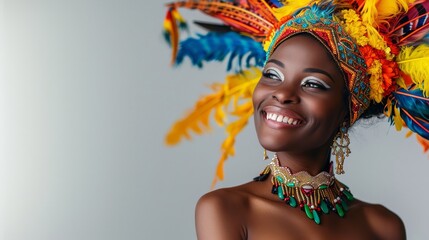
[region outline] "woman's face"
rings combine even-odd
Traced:
[[[261,144],[265,149],[275,152],[287,151],[296,152],[306,152],[329,146],[340,126],[345,120],[347,109],[344,94],[345,84],[341,73],[333,59],[322,44],[309,34],[300,34],[289,39],[280,44],[271,56],[263,70],[263,75],[255,89],[253,96],[253,102],[255,110],[255,122],[258,138]]]

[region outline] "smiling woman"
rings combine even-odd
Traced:
[[[255,107],[255,123],[259,141],[264,148],[273,152],[292,152],[306,152],[310,154],[316,149],[325,148],[323,153],[316,154],[324,159],[323,163],[325,167],[331,143],[342,122],[346,121],[347,108],[342,100],[345,86],[342,73],[322,44],[308,34],[304,34],[293,37],[282,43],[273,53],[262,72],[263,76],[256,87],[253,96],[253,103]],[[316,166],[313,159],[306,159],[311,162],[297,161],[303,164],[317,168],[310,173],[317,174],[323,166]],[[284,155],[283,159],[290,158]]]
[[[384,114],[400,129],[405,126],[416,133],[420,141],[426,148],[429,144],[429,108],[428,99],[429,87],[422,64],[429,64],[428,58],[422,52],[429,53],[429,47],[421,43],[427,31],[426,17],[429,1],[318,1],[189,1],[170,4],[165,25],[168,39],[173,45],[173,60],[189,55],[196,65],[201,66],[202,61],[223,60],[229,55],[229,66],[237,55],[241,77],[229,77],[226,84],[216,93],[201,100],[192,114],[214,105],[216,122],[224,123],[223,104],[228,106],[230,95],[239,92],[245,97],[235,97],[233,115],[245,117],[227,127],[230,135],[222,146],[224,150],[217,171],[217,179],[223,179],[223,162],[229,154],[237,132],[247,123],[247,119],[253,113],[256,132],[260,145],[265,149],[275,153],[273,159],[254,181],[234,187],[219,189],[206,194],[198,201],[196,209],[196,226],[198,239],[405,239],[405,226],[397,215],[381,205],[367,203],[354,198],[349,188],[336,178],[330,156],[335,155],[336,174],[342,174],[344,160],[350,153],[348,131],[359,119]],[[198,24],[217,34],[215,40],[206,41],[205,36],[200,36],[199,40],[206,43],[201,51],[182,50],[189,44],[184,40],[178,49],[178,26],[186,26],[177,11],[178,7],[197,9],[222,20],[226,25]],[[250,48],[239,53],[233,48],[227,53],[224,48],[209,49],[210,43],[217,44],[226,36],[225,32],[237,32],[236,41],[230,41],[225,47],[239,42],[241,46],[249,46],[251,42],[262,42],[261,46],[266,54],[264,59],[258,58],[261,49]],[[258,78],[242,69],[240,60],[247,54],[246,67],[262,67],[261,74]],[[253,109],[244,104],[240,106],[238,101],[250,101],[251,94]]]

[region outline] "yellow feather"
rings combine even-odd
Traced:
[[[227,159],[235,154],[235,150],[234,146],[236,137],[244,128],[247,124],[249,119],[253,114],[252,94],[254,89],[262,74],[258,68],[253,68],[238,75],[231,75],[227,77],[227,86],[230,87],[226,90],[234,100],[234,101],[230,114],[238,118],[238,119],[230,123],[226,127],[227,136],[221,146],[221,157],[219,158],[215,176],[212,183],[212,188],[216,185],[217,181],[224,179],[224,164]]]
[[[273,13],[278,20],[280,21],[283,17],[288,16],[295,12],[297,10],[303,7],[310,5],[310,3],[315,2],[317,2],[313,0],[292,0],[285,2],[285,6],[284,6],[280,8],[276,8],[272,9]]]
[[[225,92],[221,91],[211,94],[204,96],[198,100],[194,107],[195,108],[191,111],[183,118],[174,123],[174,124],[169,131],[166,136],[165,141],[167,145],[176,145],[184,138],[190,139],[189,131],[193,131],[198,134],[201,134],[205,131],[210,129],[208,122],[209,116],[212,110],[219,106],[222,101],[222,98]]]
[[[227,76],[224,84],[216,83],[212,85],[212,88],[215,92],[201,97],[196,103],[193,109],[187,113],[184,117],[175,122],[167,134],[165,139],[166,145],[174,145],[179,143],[183,138],[190,139],[191,137],[190,132],[194,132],[197,134],[202,134],[210,130],[210,117],[212,112],[214,112],[214,120],[219,126],[223,126],[226,120],[229,104],[232,98],[238,102],[241,99],[251,99],[251,94],[261,75],[260,69],[253,68],[238,74]]]
[[[249,98],[249,102],[243,105],[240,113],[239,119],[233,122],[228,125],[226,130],[228,135],[222,144],[221,149],[222,153],[218,163],[215,176],[212,182],[212,187],[213,189],[218,180],[224,180],[224,164],[227,159],[235,154],[235,150],[234,146],[236,137],[244,128],[247,124],[249,119],[253,114],[253,108],[251,100]]]
[[[226,114],[222,107],[223,106],[217,106],[216,109],[214,116],[214,119],[219,126],[224,126],[225,121],[226,117]]]
[[[408,138],[411,136],[412,136],[413,132],[410,130],[407,132],[405,137]]]
[[[400,113],[399,108],[395,107],[394,108],[395,115],[394,118],[394,122],[396,130],[399,131],[402,129],[403,125],[403,121],[400,115]]]
[[[409,75],[417,87],[421,89],[426,97],[429,95],[429,71],[426,69],[429,64],[429,45],[422,44],[416,47],[412,46],[401,47],[401,50],[396,59],[399,67],[404,73]]]
[[[409,5],[416,0],[366,0],[361,11],[361,14],[363,22],[368,24],[371,26],[375,27],[388,19],[398,15],[399,14],[407,11]]]
[[[377,11],[376,4],[378,0],[366,0],[361,11],[361,17],[363,22],[371,26],[376,26]]]
[[[416,0],[378,0],[376,6],[378,13],[378,19],[381,20],[385,20],[393,17],[403,12],[407,12],[408,10],[408,6]]]

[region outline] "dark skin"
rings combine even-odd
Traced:
[[[330,55],[319,41],[307,34],[301,34],[284,41],[274,52],[268,61],[263,71],[263,75],[254,92],[253,99],[255,110],[255,126],[259,141],[264,148],[277,153],[281,164],[290,168],[293,172],[306,171],[313,175],[326,170],[329,164],[330,146],[341,124],[347,121],[347,108],[344,98],[345,85],[341,72]],[[288,206],[275,195],[271,194],[271,181],[267,180],[262,182],[251,182],[240,186],[213,191],[201,197],[196,208],[196,225],[198,240],[220,239],[225,240],[252,239],[260,240],[315,239],[405,239],[405,229],[403,223],[399,217],[381,205],[375,205],[356,200],[351,203],[344,219],[333,213],[321,216],[322,223],[318,225],[308,219],[300,209]]]

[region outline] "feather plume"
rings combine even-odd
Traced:
[[[260,16],[272,23],[276,23],[277,21],[273,11],[272,12],[271,6],[269,6],[265,0],[247,0],[247,1],[253,12],[257,13]]]
[[[283,3],[281,1],[277,0],[267,0],[268,3],[272,6],[278,8],[283,6]]]
[[[429,120],[429,99],[423,96],[422,91],[419,89],[409,90],[401,89],[393,93],[394,96],[397,102],[399,107],[406,110],[415,117],[416,117]]]
[[[223,123],[225,119],[222,117],[225,116],[217,111],[222,111],[222,109],[218,107],[222,104],[222,98],[224,94],[222,90],[220,90],[214,93],[209,94],[200,98],[195,105],[193,110],[190,112],[183,118],[174,123],[174,124],[169,131],[166,136],[165,141],[167,145],[175,145],[179,143],[183,138],[190,140],[191,138],[190,131],[194,132],[197,134],[202,134],[210,129],[209,121],[208,120],[212,111],[216,111],[216,116],[218,116],[217,123]]]
[[[228,60],[227,70],[229,71],[233,68],[234,62],[236,62],[237,70],[242,70],[244,63],[246,68],[254,66],[262,67],[265,61],[266,55],[262,48],[261,43],[255,41],[251,38],[244,36],[234,32],[230,32],[226,33],[209,33],[205,35],[199,35],[198,38],[189,38],[186,40],[181,42],[177,56],[176,62],[178,65],[182,63],[185,57],[189,57],[193,65],[200,67],[203,67],[203,62]]]
[[[388,36],[390,36],[394,41],[396,43],[401,46],[416,42],[422,39],[429,31],[429,1],[419,1],[413,3],[412,7],[409,8],[406,14],[402,14],[394,18],[389,21],[389,29],[386,31]]]
[[[256,12],[254,12],[250,9],[243,6],[238,6],[232,2],[227,2],[220,0],[200,0],[198,1],[188,0],[186,1],[175,2],[167,5],[172,8],[177,8],[181,7],[191,9],[196,9],[206,14],[214,17],[221,20],[226,24],[234,28],[239,32],[243,32],[249,34],[253,36],[258,36],[263,37],[272,27],[275,22],[271,22],[267,20]]]
[[[361,9],[360,11],[363,21],[367,23],[371,26],[376,27],[390,19],[402,13],[405,13],[408,9],[409,4],[413,3],[416,0],[367,0],[365,1],[356,1]]]
[[[279,21],[285,16],[288,16],[294,13],[296,10],[310,5],[310,3],[315,2],[312,0],[294,0],[292,1],[288,1],[282,7],[273,9],[273,12],[276,17]]]
[[[249,119],[253,114],[253,104],[249,98],[244,104],[240,105],[234,113],[239,118],[235,121],[229,124],[226,129],[227,137],[224,141],[221,146],[221,156],[218,162],[217,168],[216,169],[216,173],[212,183],[212,188],[215,186],[218,180],[224,180],[224,164],[227,159],[235,154],[235,150],[234,146],[236,137],[244,128],[247,124]]]
[[[261,75],[260,69],[252,68],[241,73],[228,76],[224,84],[216,83],[212,85],[212,90],[216,92],[201,97],[197,102],[192,110],[183,118],[175,122],[167,134],[165,139],[166,145],[176,145],[184,138],[190,140],[191,138],[190,132],[193,132],[197,134],[202,134],[210,130],[210,126],[209,119],[211,114],[215,111],[215,120],[218,125],[223,126],[226,120],[226,112],[230,112],[229,107],[231,100],[240,99],[251,99],[251,94]],[[237,107],[232,105],[233,108],[232,113]]]
[[[398,15],[399,14],[403,13],[408,11],[408,6],[414,2],[414,0],[378,0],[376,4],[377,12],[377,18],[379,22],[382,21],[389,19]]]
[[[419,89],[409,90],[401,89],[394,93],[394,97],[396,102],[395,110],[399,110],[399,114],[406,125],[409,129],[418,134],[425,139],[429,139],[429,99],[424,97],[422,91]],[[398,111],[395,111],[395,115],[397,118]]]
[[[408,111],[404,110],[401,109],[401,116],[404,121],[409,129],[426,139],[429,139],[429,122],[419,118],[413,117]]]
[[[169,8],[169,9],[164,20],[164,37],[167,42],[168,42],[172,49],[172,52],[171,63],[174,64],[176,58],[179,40],[179,31],[182,30],[187,30],[187,25],[185,21],[178,11],[174,8]]]
[[[429,140],[422,137],[418,135],[416,136],[418,141],[421,145],[423,148],[423,152],[427,152],[429,149]]]
[[[407,47],[402,47],[401,50],[396,59],[399,67],[404,73],[410,76],[412,80],[417,86],[419,88],[423,91],[424,96],[429,96],[429,71],[427,71],[427,67],[429,64],[429,45],[422,44],[416,47],[411,46]]]
[[[223,167],[226,160],[235,153],[234,145],[236,137],[248,123],[248,119],[253,115],[253,107],[251,99],[253,91],[262,74],[258,68],[252,68],[237,74],[227,76],[225,84],[214,84],[212,87],[215,92],[202,97],[196,104],[194,108],[188,115],[176,122],[168,133],[165,140],[168,145],[174,145],[179,143],[183,138],[190,139],[190,133],[191,131],[197,134],[202,134],[210,129],[209,117],[212,112],[215,112],[214,117],[217,124],[224,127],[227,116],[226,112],[232,117],[239,118],[234,121],[226,125],[226,130],[227,136],[221,147],[221,153],[212,186],[213,187],[218,180],[222,180],[224,177]]]
[[[229,93],[236,92],[232,99],[232,110],[228,112],[233,116],[239,118],[226,126],[227,137],[221,145],[221,157],[219,158],[215,176],[212,183],[212,189],[218,180],[223,180],[224,176],[223,166],[227,159],[235,154],[235,150],[234,146],[236,137],[244,128],[247,124],[249,119],[253,114],[253,105],[251,99],[254,89],[261,76],[261,72],[258,69],[254,68],[249,71],[242,72],[242,74],[230,75],[227,79],[230,85],[230,89]]]

